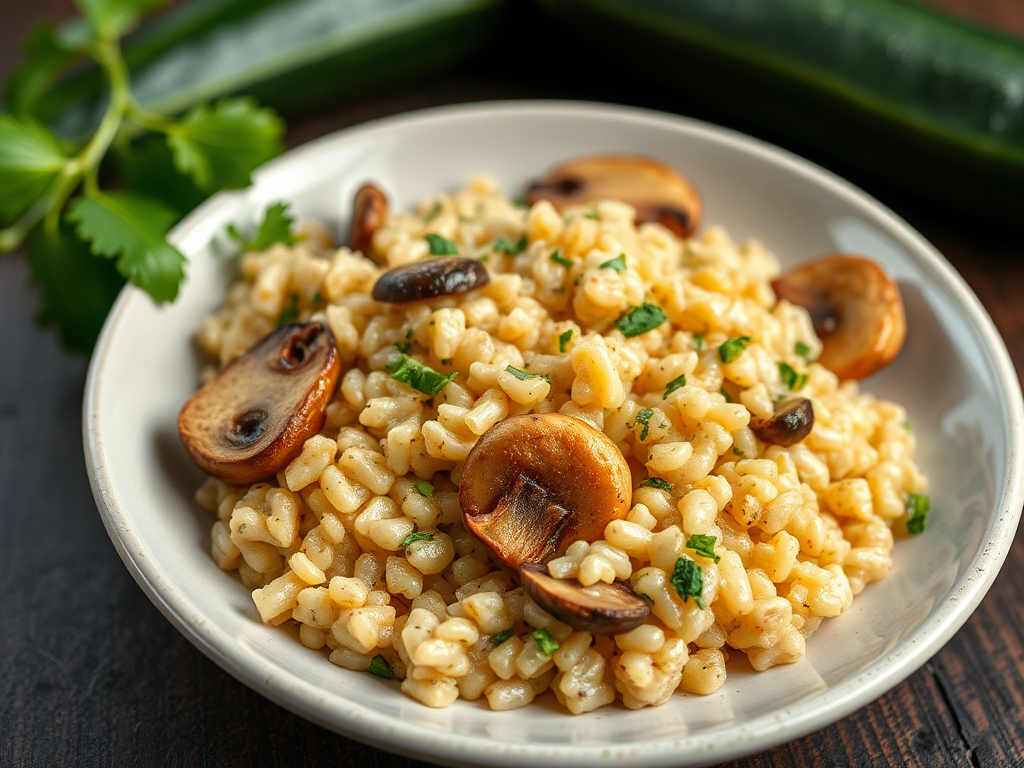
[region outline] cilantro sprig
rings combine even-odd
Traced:
[[[438,394],[448,383],[456,378],[458,371],[446,376],[435,371],[403,353],[398,359],[386,366],[386,370],[392,378],[408,385],[413,389],[432,396]]]
[[[282,243],[286,245],[292,245],[300,239],[298,235],[293,234],[292,227],[294,220],[288,213],[288,203],[278,202],[269,206],[264,213],[264,217],[252,239],[247,239],[242,236],[234,224],[229,224],[227,228],[227,234],[241,246],[244,251],[260,251],[265,250],[274,243]]]
[[[908,497],[906,505],[907,514],[910,516],[906,523],[907,531],[912,534],[918,534],[924,532],[927,522],[928,515],[930,511],[930,499],[928,495],[915,493],[911,493]]]
[[[743,354],[751,340],[749,336],[741,336],[728,340],[719,346],[718,350],[719,356],[722,362],[727,364],[732,362]]]
[[[31,274],[41,293],[40,321],[55,325],[65,346],[88,355],[121,284],[127,279],[142,288],[158,303],[174,301],[185,273],[185,256],[165,238],[169,229],[192,207],[219,188],[247,186],[252,169],[281,152],[284,124],[275,112],[246,97],[229,98],[210,104],[198,104],[180,118],[143,109],[132,94],[119,39],[136,28],[144,15],[165,4],[167,0],[77,0],[81,16],[61,28],[40,27],[26,46],[27,59],[12,75],[6,93],[12,113],[0,115],[0,254],[28,245]],[[106,106],[93,135],[76,140],[56,136],[34,113],[42,96],[69,69],[89,59],[97,64],[107,93]],[[100,165],[113,153],[122,178],[109,181],[105,170],[101,186]]]

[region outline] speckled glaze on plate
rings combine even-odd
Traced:
[[[716,763],[765,749],[828,725],[884,693],[917,669],[964,624],[992,583],[1007,553],[1020,516],[1024,411],[1018,382],[1002,341],[975,296],[945,260],[918,234],[883,206],[839,178],[777,148],[717,127],[673,116],[615,106],[556,102],[504,102],[437,109],[381,120],[330,135],[288,153],[259,170],[250,189],[217,195],[179,224],[171,237],[190,259],[187,281],[176,304],[158,308],[138,289],[124,290],[107,322],[90,367],[84,406],[84,440],[92,487],[107,531],[132,575],[165,616],[203,652],[242,682],[297,714],[358,740],[419,758],[460,766],[678,766]],[[223,254],[225,224],[254,222],[268,203],[286,199],[303,216],[314,216],[345,234],[351,197],[362,181],[377,180],[399,210],[440,190],[454,190],[476,172],[493,173],[510,195],[559,160],[597,150],[635,152],[654,156],[684,171],[704,197],[706,223],[722,223],[736,240],[758,237],[787,265],[833,251],[864,253],[881,262],[900,283],[908,314],[908,341],[896,363],[864,383],[866,390],[906,404],[919,441],[918,461],[931,479],[932,512],[926,534],[896,541],[892,574],[867,588],[843,617],[826,620],[811,638],[804,661],[757,674],[735,653],[724,688],[707,698],[677,694],[664,707],[632,711],[616,705],[576,718],[543,701],[503,714],[461,699],[448,709],[430,709],[401,694],[396,683],[338,668],[282,630],[261,625],[247,588],[217,568],[207,553],[211,519],[191,498],[204,476],[188,461],[175,432],[177,412],[195,388],[197,364],[192,338],[201,318],[221,304],[233,265]]]

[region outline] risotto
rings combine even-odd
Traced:
[[[560,211],[545,199],[528,206],[504,198],[493,179],[478,176],[461,192],[424,201],[415,212],[391,214],[370,234],[367,257],[336,245],[320,225],[303,223],[299,241],[244,254],[223,308],[205,320],[197,334],[201,349],[219,363],[203,372],[206,379],[283,324],[317,320],[329,329],[340,365],[337,389],[327,393],[326,420],[295,457],[267,481],[236,485],[212,478],[196,493],[200,504],[214,514],[211,553],[219,568],[239,573],[264,623],[293,627],[300,642],[342,668],[400,680],[402,692],[431,707],[448,706],[461,696],[503,710],[524,706],[548,690],[573,715],[621,701],[628,708],[662,705],[675,693],[710,695],[724,683],[730,653],[744,653],[756,671],[801,660],[808,639],[823,619],[843,614],[866,585],[885,576],[892,566],[893,531],[903,532],[927,482],[913,462],[914,438],[902,406],[874,398],[815,362],[823,349],[806,309],[776,297],[770,282],[780,271],[775,257],[758,241],[737,244],[718,226],[682,239],[657,221],[636,225],[632,206],[608,199]],[[537,574],[585,589],[614,586],[643,608],[629,625],[564,621],[530,595],[518,570],[469,528],[459,493],[474,447],[498,424],[525,414],[562,414],[612,448],[626,487],[621,511],[584,538],[563,543]],[[370,294],[384,270],[453,254],[478,260],[487,280],[469,290],[400,303],[377,302]],[[755,428],[773,418],[779,402],[794,397],[813,407],[813,425],[795,441],[768,439]],[[566,454],[563,469],[572,475],[575,458]]]

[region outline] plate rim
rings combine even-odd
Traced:
[[[346,736],[392,752],[454,765],[498,765],[525,764],[544,759],[582,768],[614,765],[625,759],[644,766],[699,765],[725,761],[774,747],[830,725],[890,690],[928,661],[967,621],[991,587],[1007,555],[1019,521],[1024,493],[1024,473],[1010,471],[1001,495],[996,488],[995,513],[986,542],[948,590],[947,595],[907,638],[859,673],[817,695],[775,712],[719,731],[622,746],[510,744],[403,723],[381,724],[356,702],[335,695],[334,709],[344,716],[340,721],[319,706],[323,691],[300,679],[282,679],[259,656],[227,652],[213,628],[188,619],[189,601],[145,559],[136,556],[143,549],[121,510],[106,457],[97,408],[112,339],[130,297],[140,290],[129,284],[122,290],[105,323],[90,362],[83,401],[83,438],[89,482],[104,526],[124,564],[151,601],[186,638],[216,664],[249,687],[299,716]],[[1010,419],[1007,429],[1009,465],[1020,470],[1024,456],[1024,401],[1016,372],[1002,338],[972,290],[934,246],[889,208],[838,175],[788,151],[731,129],[687,117],[641,108],[595,102],[552,100],[502,100],[440,106],[387,116],[334,131],[298,146],[261,167],[253,174],[254,182],[283,165],[336,142],[349,142],[380,130],[413,129],[418,125],[504,113],[521,118],[536,113],[646,124],[727,144],[825,186],[868,218],[881,221],[908,245],[911,257],[928,264],[936,281],[958,301],[986,346]],[[212,213],[234,202],[245,191],[227,191],[216,194],[183,219],[167,237],[179,244]]]

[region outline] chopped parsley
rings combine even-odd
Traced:
[[[550,634],[546,628],[541,628],[531,634],[540,649],[544,654],[549,656],[559,648],[559,644]]]
[[[601,264],[600,263],[599,269],[611,269],[619,273],[624,272],[627,268],[625,258],[625,254],[620,254],[620,255]]]
[[[374,675],[387,680],[393,679],[394,675],[389,665],[383,656],[378,654],[371,661],[366,671]]]
[[[448,239],[436,234],[431,233],[424,236],[428,243],[430,253],[436,256],[451,255],[455,255],[459,252],[456,243]]]
[[[519,208],[525,208],[529,207],[527,200],[524,196],[516,196],[511,199],[512,205]]]
[[[394,346],[402,353],[408,355],[411,349],[411,345],[405,342],[397,342]]]
[[[716,541],[716,537],[708,535],[695,534],[689,537],[686,543],[687,547],[694,550],[698,554],[711,560],[716,563],[720,561],[720,557],[714,553],[714,548]]]
[[[489,255],[488,253],[484,253],[479,256],[479,260],[482,262],[487,262],[489,259]]]
[[[290,297],[289,303],[282,309],[277,318],[277,326],[280,327],[294,322],[298,317],[299,312],[298,307],[299,299],[298,295],[293,293]]]
[[[642,428],[638,438],[642,441],[648,437],[650,425],[649,422],[654,413],[653,409],[649,408],[644,408],[637,413],[634,422],[634,429],[636,424],[640,424]]]
[[[733,454],[739,457],[743,457],[745,455],[743,451],[736,447],[734,447],[733,450]]]
[[[583,218],[585,218],[600,221],[602,216],[596,212],[588,212],[583,214]]]
[[[491,643],[495,646],[500,645],[512,637],[513,633],[513,629],[509,628],[493,635],[490,637]]]
[[[323,302],[323,298],[321,290],[317,290],[314,294],[312,298],[312,304],[317,305],[321,304]]]
[[[615,325],[627,339],[640,335],[649,331],[665,322],[667,318],[661,307],[645,302],[641,307],[632,307],[616,321]]]
[[[811,356],[811,347],[802,341],[797,341],[794,347],[794,351],[796,355],[801,357],[809,363],[812,362]]]
[[[912,426],[911,422],[907,421],[901,422],[901,426],[904,430],[908,431],[912,431]]]
[[[416,390],[432,396],[439,392],[458,375],[458,371],[448,376],[439,373],[403,353],[400,358],[387,366],[387,371],[393,379],[404,383]]]
[[[559,335],[558,339],[559,345],[559,351],[564,354],[566,350],[566,346],[571,339],[573,335],[573,331],[574,330],[570,329]]]
[[[649,478],[640,483],[640,487],[645,487],[654,488],[659,490],[670,491],[672,490],[672,484],[660,478],[650,477]]]
[[[699,608],[704,609],[703,592],[703,577],[701,568],[691,559],[681,556],[676,563],[670,581],[679,596],[685,601],[691,596]]]
[[[414,487],[420,495],[427,497],[432,497],[434,494],[434,486],[429,482],[420,480],[414,482]]]
[[[916,534],[922,533],[926,527],[927,519],[930,509],[930,499],[928,495],[923,494],[911,493],[908,497],[906,507],[907,513],[911,515],[906,524],[907,529],[909,533]]]
[[[561,249],[557,249],[549,255],[549,259],[554,262],[570,270],[574,265],[573,261],[561,255]]]
[[[723,397],[727,403],[731,403],[732,399],[730,395],[723,386],[719,391],[719,392]]]
[[[550,376],[546,374],[533,373],[519,369],[509,365],[504,369],[516,378],[520,380],[526,380],[535,378],[539,378],[551,383]]]
[[[431,532],[415,532],[408,535],[403,541],[401,546],[404,548],[409,547],[413,542],[432,540],[435,535]]]
[[[442,211],[442,204],[438,201],[434,203],[434,204],[430,211],[425,215],[423,221],[427,224],[431,223]]]
[[[778,369],[783,383],[792,391],[797,391],[801,389],[806,385],[808,378],[808,374],[804,373],[799,373],[793,368],[785,362],[778,362]]]
[[[702,350],[704,342],[704,338],[702,334],[693,334],[693,342],[695,346],[696,351],[700,352]]]
[[[684,374],[668,382],[663,395],[663,400],[668,398],[667,397],[678,389],[686,385],[686,375]]]
[[[512,256],[522,253],[526,248],[528,244],[527,236],[523,235],[520,239],[514,242],[504,238],[497,238],[492,245],[492,250]]]
[[[406,333],[405,338],[408,339],[412,339],[414,335],[414,330],[411,328],[409,328]]]
[[[719,356],[722,362],[727,364],[732,362],[742,355],[751,340],[749,336],[741,336],[728,340],[718,347]]]

